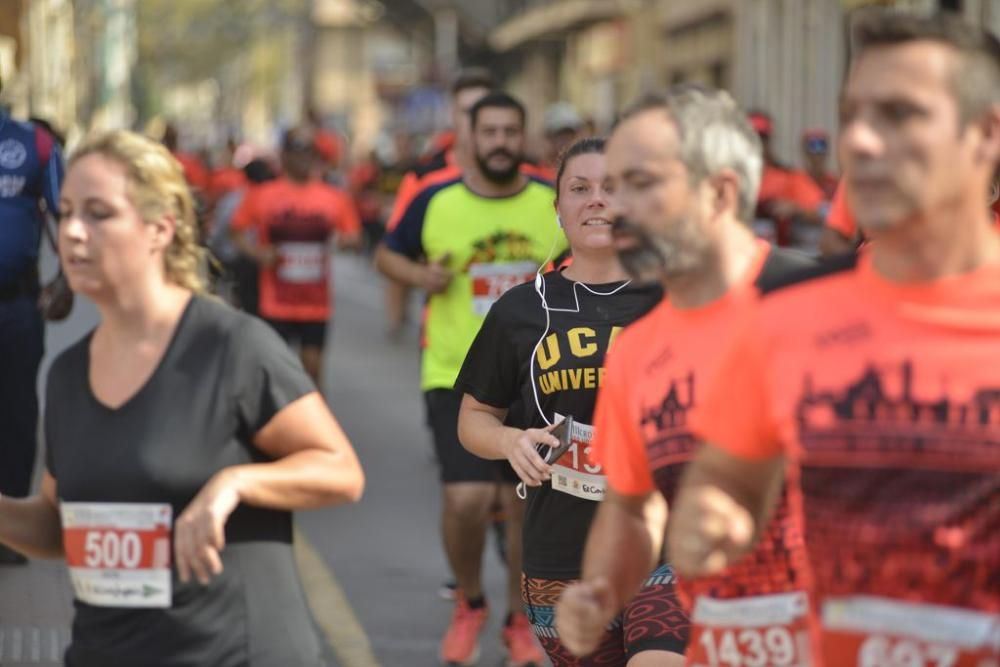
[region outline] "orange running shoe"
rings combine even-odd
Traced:
[[[536,642],[527,617],[522,613],[513,613],[509,624],[503,629],[502,640],[508,651],[507,667],[540,667],[544,664],[545,658],[544,654]]]
[[[465,666],[474,665],[478,662],[480,653],[479,642],[479,635],[487,619],[488,613],[487,608],[473,609],[469,607],[465,597],[460,591],[456,591],[456,601],[451,623],[441,643],[440,654],[441,661],[446,665],[460,665]]]

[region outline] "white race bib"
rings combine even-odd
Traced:
[[[1000,667],[1000,615],[938,605],[907,602],[872,596],[853,596],[830,599],[823,604],[822,620],[827,649],[827,664],[847,664],[865,667]]]
[[[593,426],[573,421],[570,437],[573,444],[553,465],[551,485],[554,490],[569,494],[586,500],[603,501],[607,490],[607,483],[601,467],[592,457],[591,445],[593,438]],[[562,419],[561,415],[555,414],[555,424]]]
[[[277,272],[278,279],[288,284],[301,284],[322,282],[325,276],[326,244],[314,242],[287,242],[276,245],[278,255]]]
[[[803,667],[812,663],[809,643],[808,600],[804,593],[797,592],[722,600],[701,596],[696,599],[691,619],[694,626],[687,654],[688,664],[694,667]]]
[[[518,262],[479,264],[473,264],[469,266],[469,274],[472,286],[473,308],[474,314],[483,318],[497,299],[514,286],[533,280],[537,270],[537,265],[529,261]]]
[[[107,607],[170,608],[172,598],[171,555],[172,507],[168,504],[88,503],[60,502],[66,560],[77,599],[90,605]]]

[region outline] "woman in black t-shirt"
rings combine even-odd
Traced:
[[[105,667],[109,665],[252,667],[322,665],[322,652],[293,561],[291,510],[358,500],[364,476],[350,444],[295,358],[268,326],[204,295],[192,200],[180,166],[161,145],[130,132],[116,131],[87,140],[70,161],[60,203],[60,258],[71,287],[96,302],[102,323],[55,361],[49,375],[45,416],[47,459],[40,495],[24,500],[0,499],[0,541],[31,556],[66,558],[74,588],[76,613],[66,663],[72,667]]]
[[[576,658],[560,643],[554,622],[554,606],[563,588],[579,578],[587,532],[606,487],[600,465],[590,457],[591,426],[605,353],[618,332],[653,308],[662,296],[660,288],[631,286],[615,255],[603,139],[583,139],[568,149],[558,169],[556,212],[572,251],[572,264],[510,290],[494,304],[470,350],[455,385],[464,395],[459,421],[459,437],[466,448],[483,458],[508,460],[528,489],[523,532],[523,597],[532,628],[555,667],[639,664],[682,665],[688,624],[674,596],[671,571],[665,565],[655,569],[643,589],[608,630],[596,652],[584,659]],[[555,462],[546,463],[547,448],[560,445],[550,431],[565,415],[574,419],[569,433],[574,445]],[[658,547],[650,556],[651,565],[657,561]],[[656,528],[662,537],[662,522]]]

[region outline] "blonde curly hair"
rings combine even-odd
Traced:
[[[162,144],[134,132],[122,130],[116,130],[87,137],[69,159],[69,167],[88,155],[98,154],[116,162],[126,169],[129,197],[145,222],[170,217],[175,221],[174,237],[164,254],[164,268],[167,281],[197,293],[204,293],[207,288],[205,273],[207,251],[199,243],[194,200],[180,164]]]

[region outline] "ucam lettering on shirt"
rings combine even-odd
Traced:
[[[599,389],[603,385],[604,371],[603,366],[576,368],[552,368],[564,358],[564,354],[576,359],[586,359],[596,356],[602,350],[607,350],[624,327],[616,326],[611,328],[606,341],[601,341],[596,331],[590,327],[575,327],[564,333],[554,332],[545,337],[538,349],[536,357],[538,366],[542,372],[536,379],[543,394],[548,395],[558,391]]]

